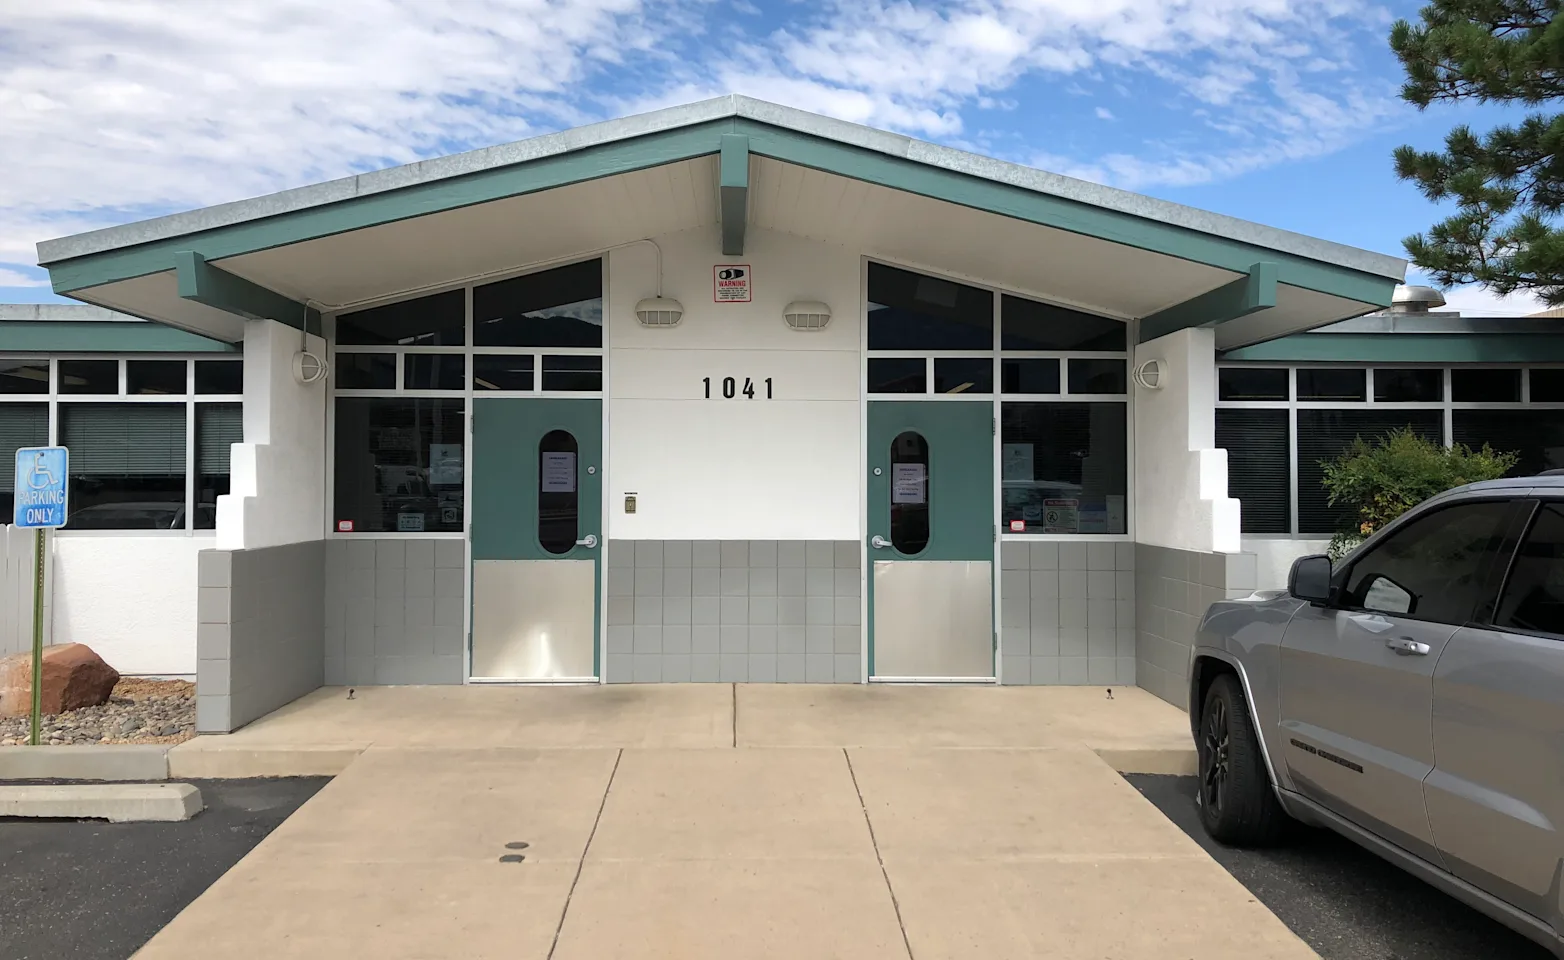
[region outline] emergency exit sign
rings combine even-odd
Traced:
[[[751,274],[751,267],[746,264],[719,264],[714,266],[714,301],[719,303],[730,302],[752,302]]]

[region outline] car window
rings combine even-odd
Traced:
[[[1547,633],[1564,637],[1564,503],[1543,503],[1515,559],[1494,621],[1499,627]]]
[[[1470,618],[1484,588],[1493,559],[1501,548],[1506,522],[1513,512],[1507,500],[1460,504],[1436,510],[1409,522],[1355,561],[1347,575],[1342,604],[1347,607],[1450,624],[1462,624]]]

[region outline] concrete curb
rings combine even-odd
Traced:
[[[67,819],[102,819],[111,822],[168,822],[188,820],[205,807],[197,787],[187,784],[158,783],[154,784],[81,784],[0,786],[0,817],[60,818]]]
[[[169,776],[184,779],[233,779],[262,777],[337,776],[367,748],[368,744],[247,746],[226,746],[220,737],[203,737],[177,746],[168,753]]]
[[[1096,754],[1121,774],[1148,774],[1190,776],[1196,775],[1198,771],[1197,753],[1194,746],[1184,748],[1105,748],[1096,750]]]
[[[54,779],[116,781],[136,781],[165,780],[169,778],[168,745],[121,744],[117,745],[41,746],[17,746],[0,748],[0,781],[15,779]]]

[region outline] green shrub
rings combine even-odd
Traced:
[[[1502,477],[1517,463],[1517,454],[1496,452],[1486,443],[1478,451],[1459,444],[1446,448],[1404,428],[1370,443],[1359,437],[1334,461],[1321,461],[1329,505],[1351,507],[1353,526],[1334,535],[1328,551],[1333,560],[1341,557],[1382,526],[1429,497],[1460,485]]]

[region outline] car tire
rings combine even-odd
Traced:
[[[1242,687],[1237,676],[1226,672],[1214,679],[1206,694],[1197,734],[1198,774],[1197,794],[1202,824],[1209,835],[1221,843],[1237,846],[1260,846],[1274,843],[1282,836],[1288,819],[1281,807],[1270,780]]]

